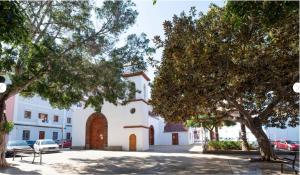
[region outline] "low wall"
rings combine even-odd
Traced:
[[[260,155],[260,152],[257,150],[246,151],[236,150],[217,150],[213,151],[203,151],[204,154],[236,154],[251,155]],[[293,153],[293,152],[277,150],[276,152],[275,150],[275,154],[278,155],[287,155]]]

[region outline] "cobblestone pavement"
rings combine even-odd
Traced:
[[[194,152],[190,152],[187,150],[198,150],[192,147],[174,147],[170,146],[169,148],[164,146],[165,147],[152,147],[150,151],[146,152],[105,151],[95,150],[75,150],[63,151],[58,153],[44,154],[43,157],[43,165],[38,165],[39,158],[35,164],[31,164],[32,157],[24,157],[21,161],[19,156],[13,162],[11,157],[6,160],[12,165],[10,168],[0,169],[0,174],[47,174],[51,175],[60,174],[183,174],[187,175],[194,174],[270,174],[280,174],[280,164],[276,163],[249,163],[249,156],[233,155],[221,155],[203,154]],[[287,171],[287,173],[292,174],[292,171]],[[168,152],[164,152],[164,150],[168,150]]]

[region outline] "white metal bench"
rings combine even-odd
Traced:
[[[26,153],[32,154],[32,153],[34,154],[32,164],[34,163],[36,157],[39,157],[40,159],[40,164],[42,164],[42,155],[43,151],[36,152],[34,149],[13,149],[13,162],[17,153]],[[21,158],[21,161],[23,157],[22,154],[20,154]]]
[[[299,152],[294,152],[292,153],[293,157],[292,159],[290,158],[284,158],[282,159],[286,162],[282,163],[281,164],[281,173],[283,173],[283,169],[285,165],[286,166],[292,168],[295,172],[295,174],[298,174],[299,170],[299,159],[298,161],[299,157]],[[296,163],[297,161],[298,163]]]

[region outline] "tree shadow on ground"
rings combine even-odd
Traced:
[[[0,168],[0,174],[11,174],[26,175],[37,175],[42,174],[38,171],[24,171],[20,169],[19,169],[17,164],[10,164],[10,167],[4,168]]]
[[[249,162],[249,159],[230,159],[194,157],[176,156],[158,156],[138,157],[125,156],[123,157],[111,157],[93,160],[89,159],[74,158],[70,160],[77,162],[75,167],[69,164],[60,164],[50,165],[58,172],[63,174],[67,173],[76,174],[80,173],[97,174],[167,174],[280,174],[280,165],[275,166],[270,163],[262,163],[258,164]]]

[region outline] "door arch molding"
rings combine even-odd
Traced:
[[[101,113],[97,113],[97,112],[90,115],[86,123],[86,133],[85,148],[88,149],[103,149],[108,146],[107,145],[108,131],[107,133],[108,125],[107,120],[105,116]]]

